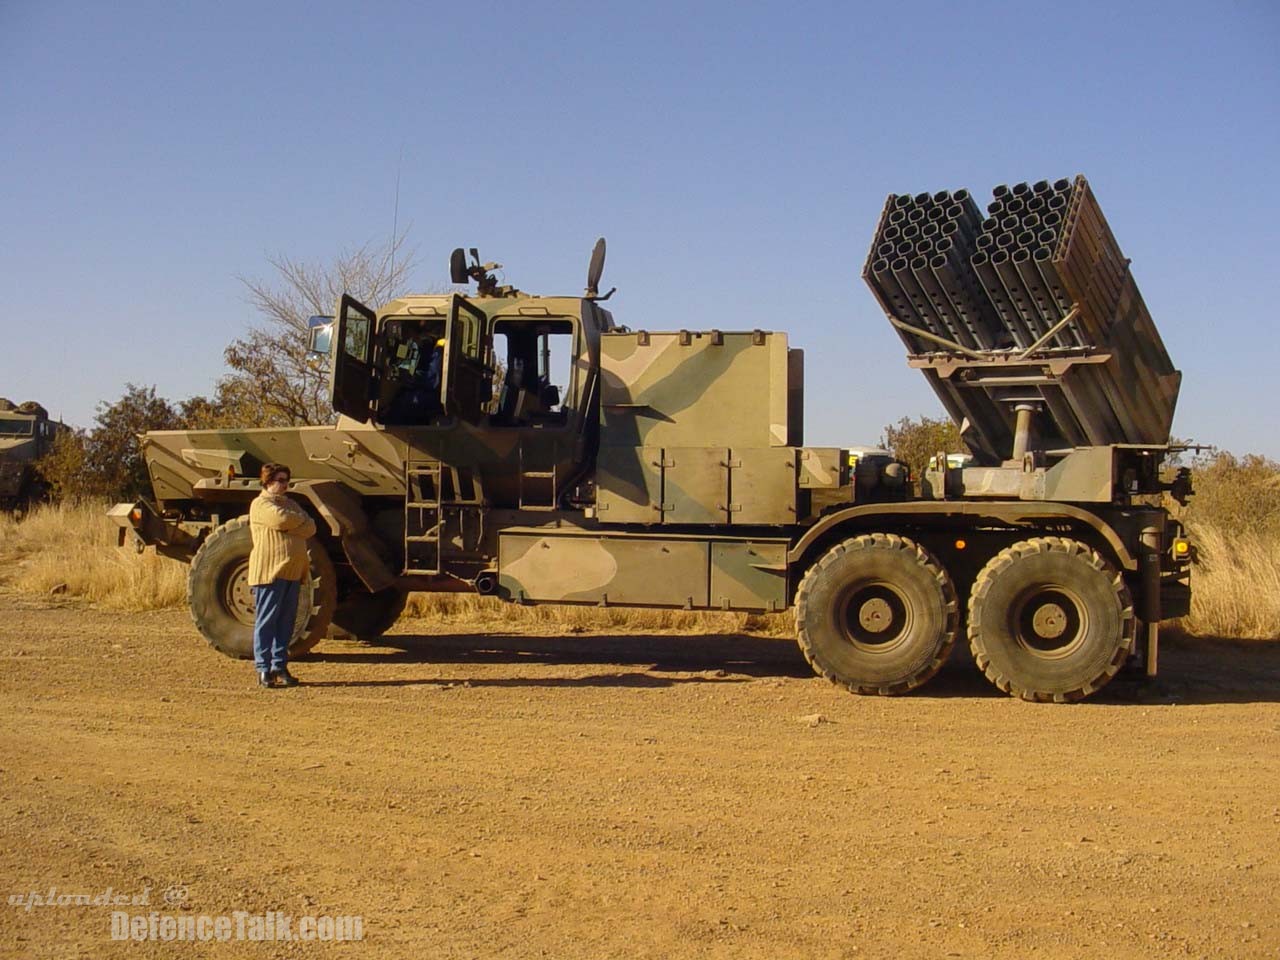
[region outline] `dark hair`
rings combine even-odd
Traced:
[[[288,478],[291,479],[291,469],[286,465],[278,463],[265,463],[260,470],[260,483],[264,488],[272,481],[276,474],[281,472],[285,473]]]

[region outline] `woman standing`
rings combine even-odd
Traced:
[[[286,465],[268,462],[261,470],[262,493],[253,501],[249,513],[252,548],[249,558],[249,582],[255,598],[254,657],[260,686],[272,687],[277,679],[284,686],[296,686],[300,682],[288,672],[288,646],[292,637],[297,611],[301,581],[309,574],[309,560],[305,542],[316,533],[316,527],[309,515],[286,494],[292,473]]]

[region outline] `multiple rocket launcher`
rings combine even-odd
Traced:
[[[993,464],[1011,456],[1016,407],[1029,404],[1049,414],[1038,421],[1042,449],[1128,444],[1159,445],[1167,443],[1180,380],[1086,178],[997,186],[984,218],[968,190],[888,196],[863,275],[908,348],[911,364],[922,369],[953,418],[967,422],[966,440],[980,460]]]

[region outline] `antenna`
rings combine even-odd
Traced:
[[[397,173],[395,187],[395,194],[393,214],[393,227],[390,240],[389,253],[388,284],[390,285],[394,278],[394,257],[397,244],[398,226],[398,208],[404,147],[404,143],[402,139],[397,164]],[[388,289],[387,296],[394,294],[393,290]]]

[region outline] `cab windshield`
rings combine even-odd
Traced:
[[[0,436],[9,437],[14,437],[31,436],[33,432],[34,421],[25,419],[20,420],[6,419],[0,419]]]

